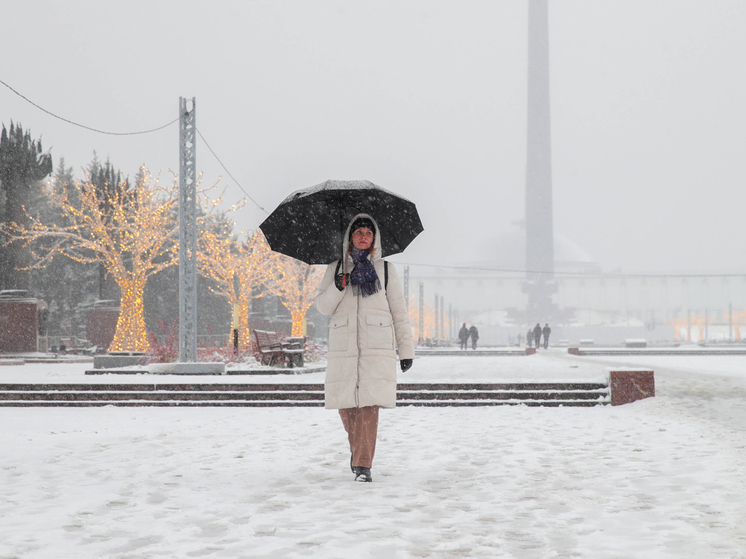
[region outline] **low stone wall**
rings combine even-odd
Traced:
[[[94,369],[109,369],[140,365],[146,365],[150,358],[144,354],[130,355],[107,354],[105,355],[95,355],[93,361],[94,365]]]
[[[627,404],[638,400],[655,396],[655,391],[654,372],[651,370],[646,371],[640,370],[619,370],[610,372],[610,380],[611,402],[612,406]]]

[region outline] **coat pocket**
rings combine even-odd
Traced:
[[[329,351],[346,351],[348,347],[348,322],[346,315],[332,317],[329,323]]]
[[[366,316],[367,338],[367,347],[370,349],[394,349],[394,337],[392,319],[390,315],[382,314],[369,314]]]

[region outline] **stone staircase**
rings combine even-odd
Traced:
[[[199,407],[209,406],[278,407],[322,407],[324,403],[323,384],[236,384],[199,383],[171,384],[24,384],[11,384],[0,384],[0,407],[178,406]],[[607,405],[611,403],[610,384],[589,382],[557,383],[532,382],[528,383],[410,383],[398,385],[397,406],[483,406],[506,405],[548,406],[586,406]]]

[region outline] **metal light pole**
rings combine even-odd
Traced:
[[[179,98],[180,137],[179,200],[179,361],[175,363],[157,363],[149,366],[149,372],[159,374],[225,374],[225,364],[211,362],[197,363],[197,242],[198,238],[197,217],[196,164],[196,99]]]
[[[179,209],[180,228],[179,237],[179,362],[195,362],[197,355],[197,270],[196,264],[197,248],[196,190],[196,105],[195,98],[191,98],[191,109],[187,98],[180,98],[179,103],[180,125]]]
[[[424,285],[422,281],[419,284],[419,335],[418,345],[424,341]]]
[[[454,338],[453,317],[453,310],[452,305],[453,304],[449,303],[448,310],[448,327],[447,334],[449,342]]]
[[[439,333],[439,339],[443,340],[445,333],[444,309],[445,305],[444,304],[444,296],[441,295],[440,300],[440,310]]]

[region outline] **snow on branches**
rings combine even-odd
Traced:
[[[248,234],[245,241],[237,241],[223,231],[207,230],[200,236],[197,263],[201,274],[215,281],[215,287],[210,287],[213,292],[226,298],[233,310],[238,305],[238,323],[233,326],[239,330],[239,344],[241,348],[251,348],[251,341],[249,327],[249,318],[251,298],[264,295],[265,291],[254,289],[260,287],[272,276],[274,269],[279,263],[277,253],[271,251],[260,229]]]
[[[29,216],[26,224],[11,222],[2,225],[2,230],[7,236],[8,242],[29,246],[33,259],[31,268],[43,267],[56,256],[61,255],[81,263],[101,262],[121,290],[121,310],[114,339],[108,350],[116,351],[145,352],[149,347],[144,319],[143,298],[144,288],[149,277],[178,262],[178,221],[177,208],[179,196],[178,182],[176,177],[168,187],[161,185],[159,179],[143,168],[134,184],[120,180],[104,189],[98,188],[89,180],[47,189],[48,200],[56,208],[59,218],[53,223],[43,221],[37,217]],[[215,186],[199,190],[198,196],[204,210],[201,222],[215,215],[220,198],[210,200],[209,193]]]
[[[277,255],[279,265],[273,268],[273,275],[264,283],[271,292],[278,296],[287,309],[291,312],[292,320],[292,336],[304,336],[304,324],[307,311],[313,303],[314,297],[324,273],[324,267],[312,266],[284,255]]]

